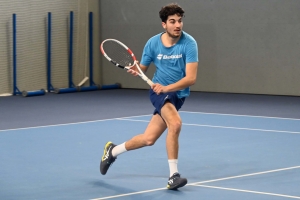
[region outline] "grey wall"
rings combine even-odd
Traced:
[[[186,12],[184,20],[184,30],[192,35],[198,42],[200,59],[197,83],[191,89],[197,91],[245,93],[285,95],[300,95],[300,55],[300,0],[294,0],[179,0],[178,2]],[[162,6],[170,2],[165,0],[153,0],[149,1],[143,0],[100,0],[101,39],[112,38],[121,40],[131,48],[140,59],[143,46],[150,37],[162,31],[161,22],[158,16],[158,12]],[[146,84],[138,78],[133,78],[128,74],[120,71],[112,66],[102,57],[101,63],[103,84],[120,83],[126,88],[147,88]],[[153,66],[147,73],[151,78],[154,71]]]

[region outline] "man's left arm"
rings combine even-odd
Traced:
[[[162,93],[178,91],[193,85],[195,84],[197,77],[198,62],[193,62],[191,63],[187,63],[186,66],[186,76],[182,78],[182,79],[175,83],[171,84],[167,86],[163,86],[159,84],[154,84],[152,87],[153,91],[158,94]]]

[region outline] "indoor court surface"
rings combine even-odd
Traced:
[[[188,179],[188,184],[176,191],[165,190],[169,173],[165,144],[165,134],[152,146],[121,154],[106,175],[102,176],[99,171],[99,164],[105,143],[109,141],[120,144],[137,134],[142,133],[150,119],[153,109],[148,99],[148,90],[117,89],[59,95],[53,94],[29,98],[17,96],[7,97],[0,97],[1,110],[0,123],[0,200],[27,199],[64,200],[117,199],[171,199],[176,200],[182,199],[271,200],[300,199],[300,97],[192,92],[180,112],[183,124],[180,137],[179,172]]]

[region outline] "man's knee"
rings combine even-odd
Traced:
[[[146,138],[145,141],[145,145],[147,146],[151,146],[155,144],[156,140],[157,139],[151,138]]]
[[[168,129],[172,132],[179,134],[182,126],[182,122],[181,119],[173,119],[173,121],[172,119],[170,123],[169,121],[169,124]]]

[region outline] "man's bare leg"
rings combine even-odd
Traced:
[[[133,137],[133,138],[129,140],[125,143],[125,147],[127,151],[128,151],[140,148],[145,146],[149,146],[153,145],[156,141],[162,134],[166,129],[167,128],[166,124],[160,115],[156,114],[155,116],[154,114],[146,129],[144,133]]]
[[[168,159],[178,159],[179,143],[178,141],[182,123],[179,114],[173,104],[172,104],[168,102],[162,107],[161,112],[161,114],[163,118],[167,125],[168,130],[166,142],[166,146],[168,155]]]

